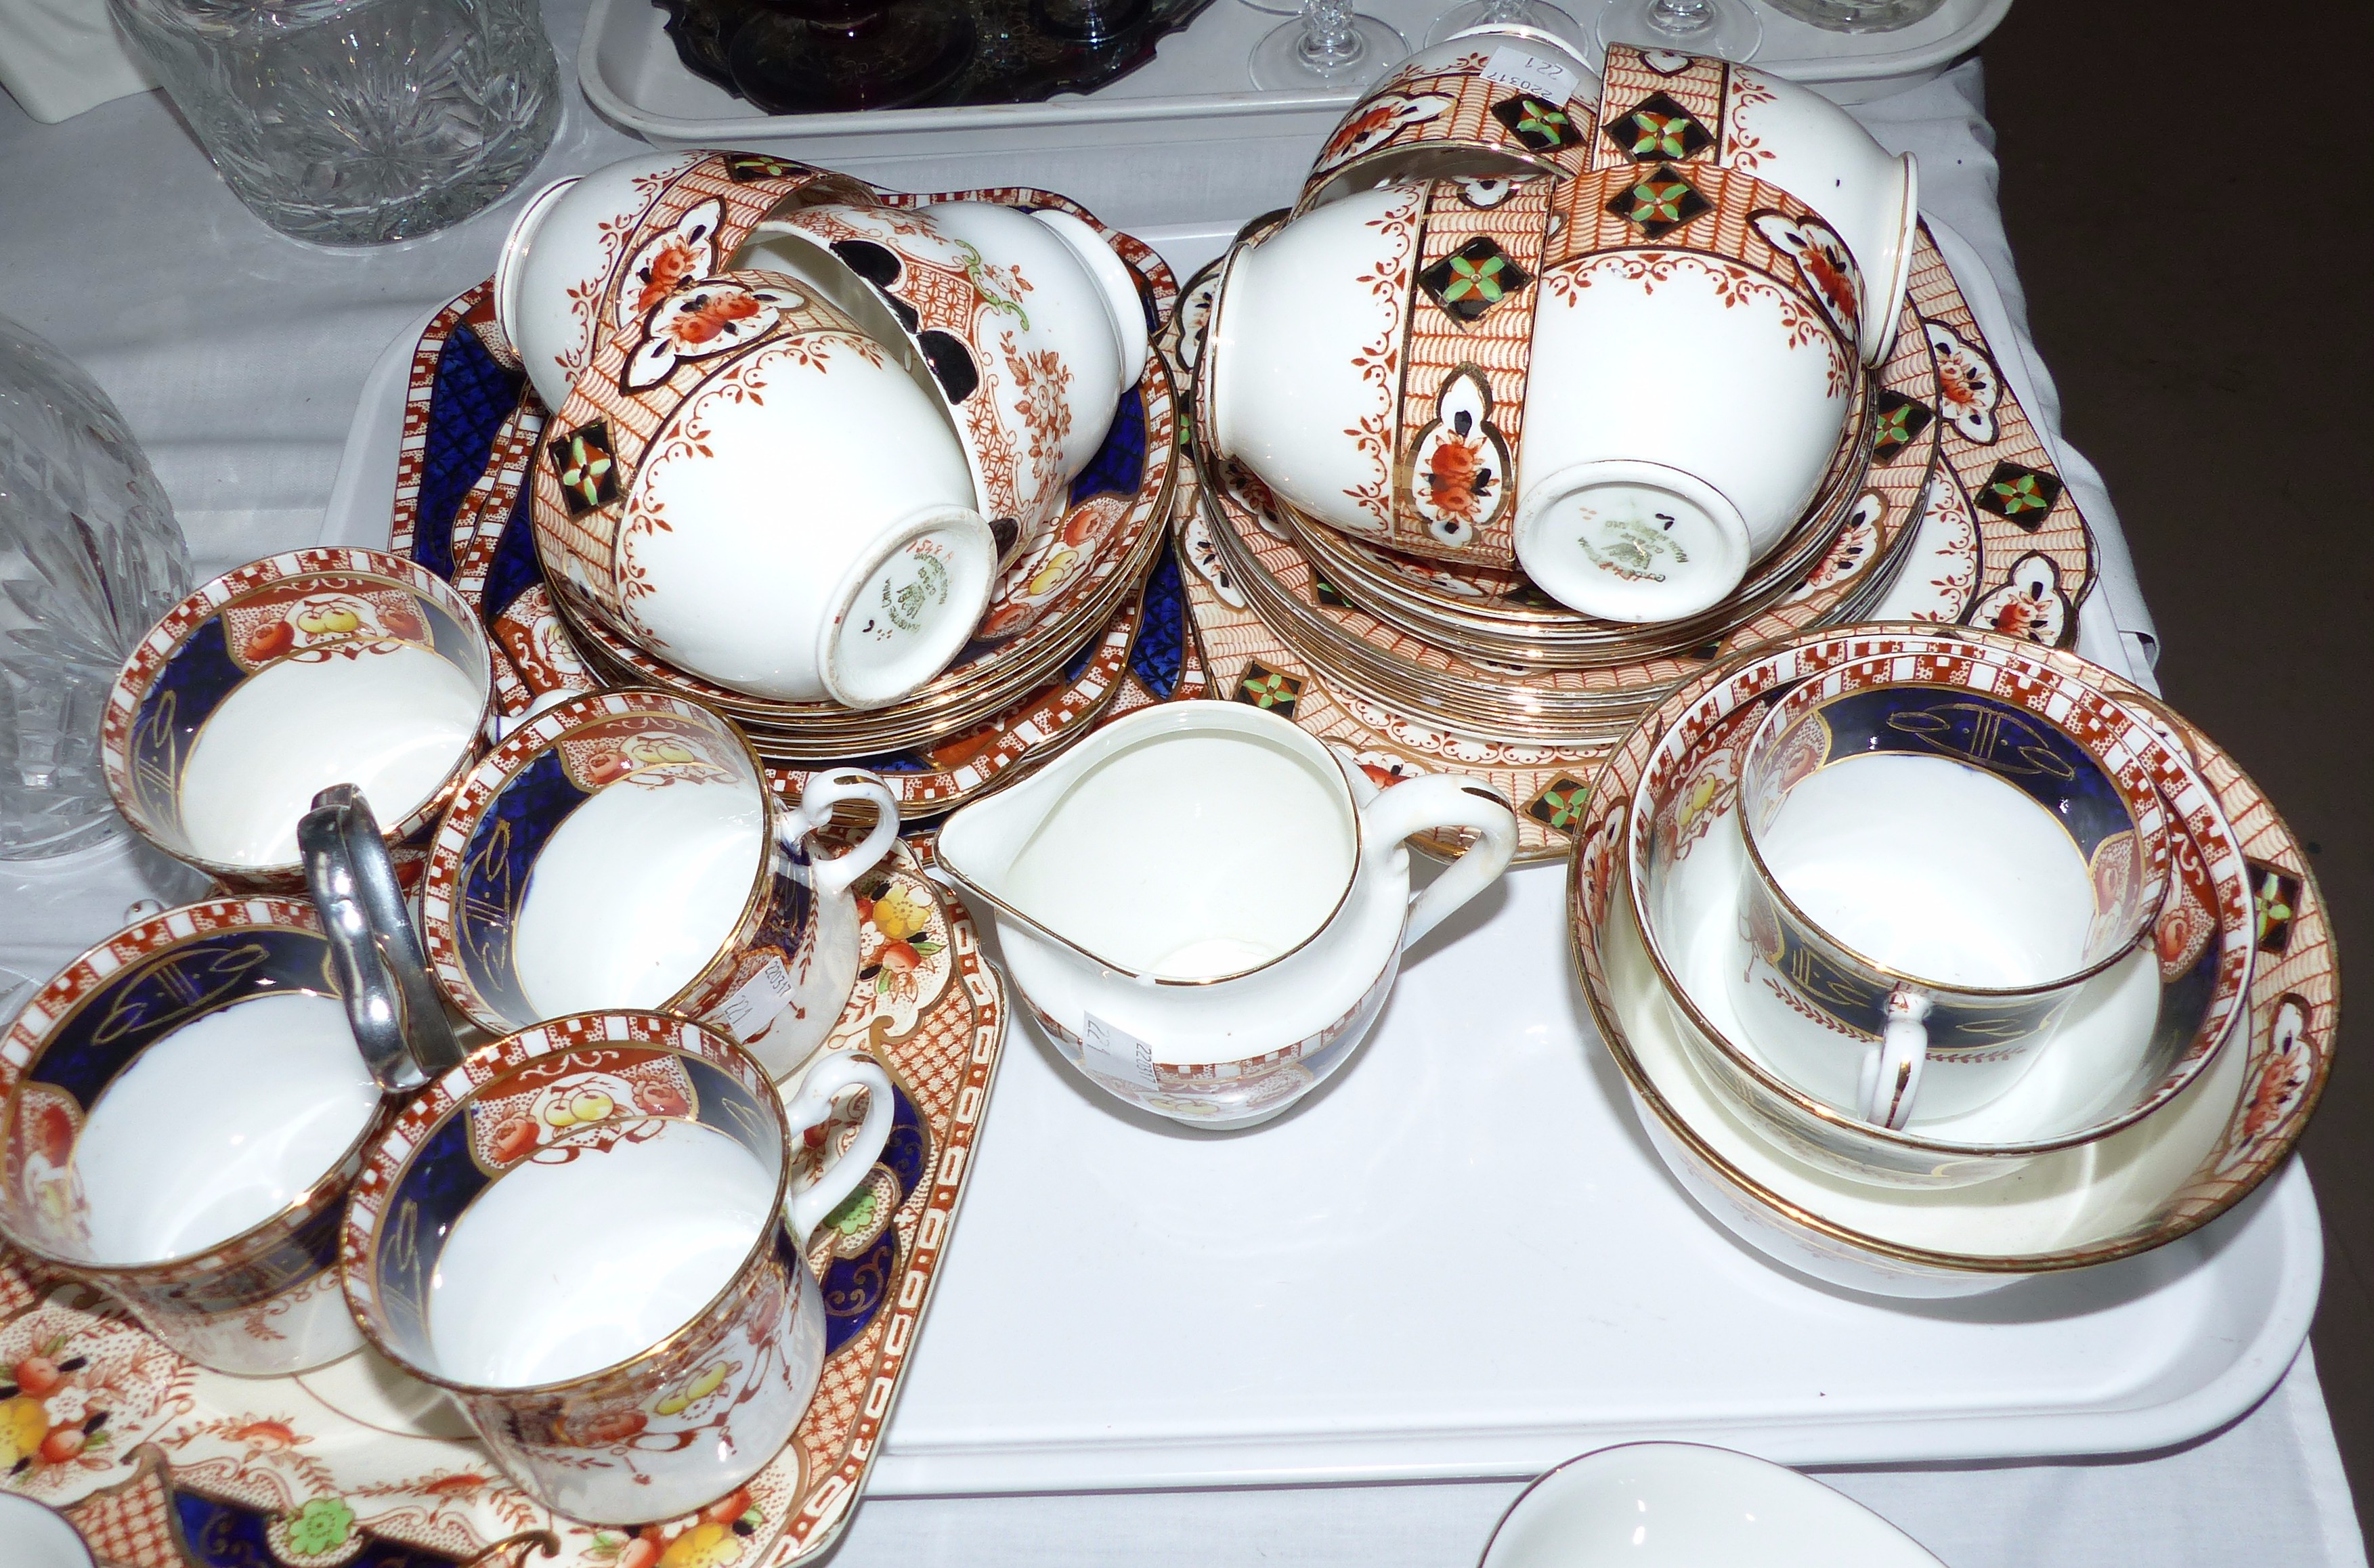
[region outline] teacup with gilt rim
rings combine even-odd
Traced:
[[[895,1113],[887,1075],[866,1057],[825,1056],[784,1100],[753,1058],[716,1032],[675,1017],[629,1012],[557,1019],[479,1048],[406,1106],[371,1149],[346,1214],[340,1250],[346,1299],[364,1337],[402,1370],[451,1393],[495,1460],[533,1498],[571,1518],[636,1525],[676,1516],[731,1494],[774,1458],[813,1398],[824,1357],[824,1307],[804,1251],[812,1230],[855,1188],[880,1153]],[[793,1141],[833,1117],[835,1094],[864,1089],[867,1109],[852,1142],[829,1150],[813,1183],[795,1192]]]
[[[16,1249],[118,1297],[162,1342],[200,1365],[247,1376],[303,1372],[352,1352],[359,1342],[335,1284],[336,1234],[347,1193],[383,1121],[382,1096],[350,1033],[331,946],[313,908],[300,901],[259,896],[203,902],[152,915],[107,938],[59,972],[25,1004],[0,1047],[0,1130],[6,1141],[7,1178],[0,1187],[0,1232]]]
[[[1670,994],[1675,1028],[1699,1067],[1753,1126],[1797,1158],[1863,1182],[1935,1188],[1984,1182],[2112,1137],[2165,1106],[2207,1069],[2244,1014],[2252,968],[2248,866],[2218,800],[2157,720],[2098,690],[2104,673],[2075,660],[1951,628],[1910,625],[1804,636],[1735,660],[1671,708],[1630,790],[1625,861],[1648,957]],[[1876,659],[1916,661],[1934,675],[2036,699],[2117,736],[2168,822],[2166,895],[2148,902],[2149,942],[2089,982],[2029,1076],[1988,1106],[1894,1130],[1807,1092],[1779,1071],[1758,1013],[1744,1016],[1733,999],[1745,954],[1738,921],[1746,858],[1735,814],[1743,754],[1770,707],[1826,673]]]
[[[631,689],[596,693],[558,705],[523,724],[468,777],[433,841],[421,899],[427,954],[441,989],[479,1027],[500,1036],[556,1016],[617,1009],[651,1010],[699,1020],[725,1032],[778,1077],[797,1068],[840,1017],[858,970],[859,924],[850,888],[876,865],[897,838],[896,800],[877,777],[855,768],[820,768],[809,776],[796,805],[777,796],[745,737],[713,711],[670,693]],[[820,850],[814,836],[840,803],[870,805],[875,818],[863,842],[836,855]]]
[[[358,786],[375,807],[388,848],[407,878],[417,874],[422,842],[478,755],[496,706],[492,649],[473,609],[448,583],[406,558],[364,549],[325,546],[262,558],[205,583],[152,628],[123,662],[100,724],[106,783],[121,814],[149,843],[234,888],[296,893],[305,884],[296,830],[316,794],[335,783]]]

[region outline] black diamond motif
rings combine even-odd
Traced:
[[[1529,95],[1518,95],[1494,105],[1490,112],[1516,140],[1534,152],[1547,152],[1573,145],[1581,140],[1581,135],[1566,109]]]
[[[1420,273],[1418,282],[1445,311],[1463,323],[1473,323],[1503,300],[1522,291],[1533,278],[1488,236],[1477,236]]]
[[[605,421],[595,420],[547,443],[547,456],[559,481],[567,515],[574,518],[615,502],[620,493],[617,467]]]
[[[1275,670],[1257,661],[1249,661],[1234,694],[1236,699],[1290,720],[1304,682],[1300,679]]]
[[[1999,462],[1974,498],[1979,508],[2012,521],[2031,533],[2039,529],[2051,512],[2064,488],[2063,482],[2053,474],[2007,462]]]
[[[1651,240],[1659,239],[1710,209],[1710,204],[1671,164],[1662,164],[1610,200],[1604,210],[1636,226]]]
[[[2252,895],[2255,944],[2260,951],[2279,954],[2286,951],[2304,885],[2300,879],[2268,862],[2250,859],[2247,862]]]
[[[1569,776],[1560,775],[1527,805],[1527,813],[1552,829],[1569,834],[1581,818],[1589,796],[1589,786]]]
[[[1605,132],[1617,147],[1635,162],[1694,159],[1713,144],[1713,136],[1687,109],[1668,94],[1659,90],[1641,101],[1630,112],[1606,122]]]
[[[1877,395],[1875,433],[1873,455],[1875,462],[1887,462],[1915,440],[1935,417],[1933,411],[1926,404],[1893,390],[1883,390]]]

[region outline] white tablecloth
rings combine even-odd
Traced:
[[[316,537],[365,373],[384,347],[433,306],[487,275],[518,199],[433,238],[376,252],[328,252],[271,234],[231,197],[157,93],[112,101],[60,125],[43,125],[0,99],[0,310],[41,333],[87,367],[122,406],[173,498],[202,575]],[[1956,1568],[2051,1564],[2364,1564],[2364,1550],[2310,1357],[2305,1349],[2283,1383],[2257,1409],[2221,1433],[2169,1454],[2095,1460],[1825,1471],[1822,1477],[1898,1523]],[[858,1565],[1139,1562],[1449,1565],[1473,1562],[1515,1484],[1479,1483],[867,1502],[837,1560]],[[2002,295],[2005,322],[1995,345],[2040,427],[2058,430],[2058,400],[2027,337],[2022,298],[1994,200],[1997,171],[1975,63],[1935,82],[1858,110],[1883,140],[1921,157],[1923,205],[1970,242]],[[91,880],[178,895],[171,872],[118,848],[0,879],[0,964],[39,977],[111,928],[116,910],[75,891]],[[2150,622],[2098,474],[2064,445],[2061,465],[2102,545],[2101,594],[2133,649],[2148,652]],[[564,127],[537,181],[596,166],[641,146],[599,123],[570,88]],[[572,59],[585,12],[582,0],[548,0],[547,21],[564,63]]]

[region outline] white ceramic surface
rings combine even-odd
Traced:
[[[32,1499],[11,1492],[0,1492],[0,1562],[11,1568],[93,1568],[93,1560],[80,1535],[62,1515]]]
[[[201,1253],[277,1213],[338,1165],[380,1108],[380,1092],[357,1051],[342,1001],[321,994],[259,995],[182,1024],[148,1047],[101,1094],[86,1121],[74,1160],[89,1208],[89,1261],[108,1265],[155,1263]]]
[[[1705,1210],[1746,1242],[1792,1269],[1853,1290],[1884,1296],[1949,1297],[2000,1290],[2027,1277],[2015,1260],[2077,1247],[2118,1234],[2160,1209],[2219,1143],[2243,1082],[2245,1052],[2222,1050],[2190,1087],[2159,1113],[2105,1140],[2050,1155],[2005,1179],[1953,1188],[1887,1188],[1824,1172],[1783,1153],[1714,1092],[1697,1066],[1639,932],[1628,893],[1618,889],[1604,947],[1609,982],[1635,1055],[1675,1115],[1733,1168],[1807,1213],[1892,1245],[2006,1261],[2001,1270],[1955,1270],[1909,1263],[1832,1237],[1821,1244],[1698,1164],[1651,1109],[1635,1099],[1635,1110],[1662,1158]],[[2075,1051],[2110,1058],[2118,1050],[2088,1036],[2098,1028],[2132,1039],[2136,1010],[2121,1003],[2115,992],[2098,1012],[2071,1019],[2063,1029]]]
[[[413,814],[438,790],[473,745],[488,697],[487,684],[425,649],[402,644],[368,658],[273,663],[239,685],[209,719],[188,756],[180,783],[182,823],[193,854],[204,860],[260,870],[298,860],[297,826],[319,790],[335,783],[357,784],[382,823],[393,825]]]
[[[935,676],[970,638],[988,600],[997,552],[964,454],[944,414],[881,348],[835,333],[759,344],[689,393],[659,429],[631,483],[613,572],[635,590],[621,596],[622,630],[670,663],[735,689],[782,701],[834,701],[858,709],[892,704]]]
[[[949,404],[985,517],[1012,517],[1018,530],[1009,556],[1041,541],[1066,508],[1069,484],[1104,440],[1122,394],[1141,374],[1148,345],[1144,309],[1126,266],[1094,230],[1066,213],[958,201],[904,210],[828,205],[796,208],[758,226],[734,259],[735,266],[778,266],[812,283],[887,345],[909,356],[909,369]],[[951,332],[963,343],[962,364],[919,365],[900,317],[884,309],[883,299],[896,299],[911,322],[920,304],[934,314],[926,330]],[[906,261],[899,276],[864,282],[829,246],[851,241],[870,242]],[[957,277],[962,303],[951,312],[944,282]],[[935,270],[920,287],[906,272],[916,265]],[[961,318],[953,327],[937,324],[940,312]]]
[[[1615,252],[1579,263],[1573,287],[1542,288],[1536,302],[1525,423],[1519,452],[1515,550],[1524,571],[1546,592],[1581,613],[1633,623],[1681,619],[1718,604],[1792,527],[1820,485],[1851,408],[1858,378],[1828,333],[1804,330],[1805,307],[1773,280],[1739,280],[1735,264],[1675,252],[1664,276],[1637,275],[1629,252]]]
[[[1732,1450],[1683,1443],[1641,1443],[1599,1450],[1557,1466],[1529,1487],[1497,1524],[1480,1568],[1943,1568],[1937,1559],[1878,1515],[1827,1486],[1783,1467]]]
[[[566,1163],[524,1162],[464,1211],[449,1236],[430,1298],[430,1330],[442,1373],[457,1381],[486,1387],[528,1387],[579,1377],[629,1359],[688,1324],[730,1281],[770,1220],[777,1176],[730,1137],[695,1122],[664,1121],[646,1138]],[[551,1238],[590,1230],[599,1235],[599,1245],[582,1249],[553,1245]]]
[[[1499,877],[1514,850],[1514,817],[1498,799],[1453,778],[1410,779],[1382,793],[1291,723],[1243,704],[1209,701],[1164,705],[1119,720],[1018,785],[958,811],[941,830],[940,864],[993,908],[1010,976],[1040,1016],[1068,1036],[1089,1075],[1122,1097],[1194,1126],[1246,1127],[1281,1113],[1345,1061],[1383,1003],[1404,949]],[[1478,843],[1413,901],[1405,837],[1440,826],[1473,828]]]
[[[1375,345],[1403,342],[1410,303],[1406,291],[1363,286],[1360,277],[1390,275],[1390,260],[1411,252],[1417,242],[1424,205],[1422,188],[1391,185],[1346,196],[1294,219],[1258,243],[1233,252],[1216,292],[1198,369],[1198,400],[1208,427],[1201,433],[1220,452],[1241,461],[1284,498],[1312,518],[1354,532],[1375,533],[1381,525],[1349,497],[1374,480],[1373,462],[1346,433],[1352,427],[1389,428],[1394,409],[1394,385],[1362,374],[1361,366]]]
[[[1889,352],[1910,269],[1918,216],[1918,169],[1912,155],[1890,155],[1848,111],[1819,93],[1754,66],[1733,66],[1733,134],[1754,147],[1752,156],[1730,160],[1800,199],[1832,225],[1856,260],[1865,285],[1860,345],[1865,364],[1882,364]]]
[[[556,181],[523,205],[505,239],[495,274],[494,306],[497,324],[518,354],[531,382],[548,409],[558,409],[591,356],[595,328],[594,297],[624,243],[626,230],[649,204],[655,181],[698,162],[698,155],[653,151],[607,165],[584,175]]]

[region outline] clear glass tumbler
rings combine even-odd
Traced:
[[[189,591],[191,571],[185,542],[160,484],[110,398],[81,369],[42,339],[0,316],[0,861],[66,853],[121,830],[99,760],[100,721],[118,668],[136,642]]]
[[[234,193],[266,223],[293,237],[328,245],[370,244],[417,237],[457,222],[498,199],[530,172],[556,133],[560,109],[557,64],[535,0],[110,0],[111,7]]]

